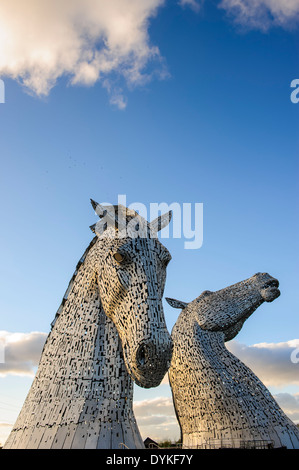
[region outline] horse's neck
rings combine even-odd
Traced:
[[[94,245],[86,256],[81,258],[83,262],[79,262],[76,270],[72,278],[56,316],[56,320],[53,327],[52,333],[61,334],[70,334],[80,336],[84,339],[88,339],[98,322],[99,311],[101,313],[101,301],[98,290],[95,267],[97,251]]]
[[[67,389],[73,389],[72,400],[76,399],[98,404],[95,413],[99,412],[101,405],[106,409],[106,416],[111,407],[115,409],[116,400],[123,400],[123,409],[130,403],[133,385],[125,367],[120,339],[114,324],[104,313],[99,295],[94,265],[96,252],[91,250],[70,284],[65,300],[44,348],[37,374],[37,382],[41,384],[46,379],[54,394],[58,387],[63,399],[68,396]]]

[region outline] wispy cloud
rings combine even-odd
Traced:
[[[266,31],[272,26],[288,27],[296,24],[299,19],[299,4],[298,0],[221,0],[219,7],[225,9],[235,22],[247,28],[252,28]]]
[[[288,393],[279,393],[274,396],[274,397],[280,406],[292,421],[296,423],[299,423],[299,393],[293,395]]]
[[[150,61],[158,60],[163,74],[158,48],[150,43],[148,32],[149,21],[166,0],[42,0],[9,0],[0,3],[0,75],[11,77],[20,81],[27,89],[40,96],[47,95],[60,77],[69,77],[71,84],[94,85],[97,81],[114,79],[118,76],[122,77],[129,86],[144,83],[151,75],[145,70]],[[111,81],[109,90],[112,102],[123,108],[126,100],[122,97],[118,86],[116,96]]]
[[[175,414],[172,398],[166,397],[157,397],[157,398],[134,402],[134,411],[139,428],[143,439],[150,437],[155,440],[169,439],[174,441],[179,439],[180,435],[179,426]]]
[[[30,376],[34,376],[47,335],[46,333],[37,332],[25,333],[12,333],[5,331],[0,331],[0,338],[5,346],[4,349],[4,363],[0,363],[0,377],[4,377],[8,375]]]
[[[299,20],[299,4],[298,0],[219,0],[218,3],[219,8],[225,10],[230,18],[232,18],[235,23],[246,29],[258,29],[266,32],[271,26],[278,26],[288,28],[297,24]],[[206,0],[180,0],[179,4],[184,7],[191,7],[195,12],[199,11]]]
[[[189,7],[196,12],[198,12],[200,9],[204,1],[205,0],[179,0],[179,5],[183,7]]]

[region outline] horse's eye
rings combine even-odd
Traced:
[[[123,259],[124,261],[124,257],[121,253],[117,252],[113,255],[113,259],[114,258],[116,262],[121,263],[122,263]]]

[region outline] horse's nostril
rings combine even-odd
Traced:
[[[144,366],[146,361],[146,349],[144,345],[141,345],[138,349],[136,356],[137,363],[141,366]]]
[[[264,288],[273,287],[279,288],[277,287],[279,287],[279,283],[278,280],[274,279],[273,279],[271,280],[270,280],[264,284]]]
[[[165,340],[165,343],[159,344],[155,344],[149,341],[150,342],[142,342],[139,346],[136,352],[135,358],[135,362],[137,367],[144,371],[146,370],[149,374],[158,373],[159,368],[164,370],[167,365],[168,369],[171,358],[172,350],[172,341],[169,345]]]

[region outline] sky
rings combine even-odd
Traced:
[[[167,269],[166,296],[189,302],[205,290],[217,290],[250,277],[257,272],[267,272],[279,280],[281,296],[272,303],[262,305],[246,322],[240,334],[226,346],[258,375],[294,422],[299,422],[299,363],[295,351],[299,346],[298,291],[298,152],[299,103],[291,99],[293,80],[299,79],[299,0],[142,0],[42,0],[2,0],[0,7],[0,77],[5,89],[5,103],[0,103],[1,185],[0,346],[5,344],[5,362],[0,365],[0,442],[4,442],[21,408],[34,376],[43,344],[77,262],[94,236],[88,227],[97,221],[89,199],[116,204],[120,195],[125,195],[128,205],[138,202],[148,207],[154,203],[203,205],[203,244],[197,249],[186,249],[184,238],[169,237],[161,240],[171,253],[172,259]],[[149,390],[135,386],[134,409],[142,435],[158,440],[179,438],[179,428],[174,414],[170,389],[166,377],[161,386]],[[170,332],[180,312],[163,301],[167,326]]]

